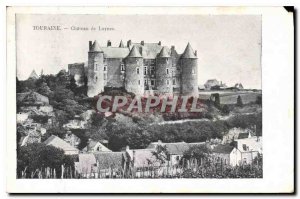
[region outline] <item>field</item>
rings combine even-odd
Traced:
[[[254,92],[252,91],[203,91],[199,92],[199,98],[205,100],[210,99],[211,94],[218,93],[219,93],[220,97],[220,103],[223,104],[235,104],[237,101],[237,97],[240,95],[244,104],[249,104],[247,103],[255,102],[257,98],[257,96],[262,96],[262,95],[261,91]]]

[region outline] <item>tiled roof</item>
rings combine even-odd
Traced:
[[[102,52],[102,50],[98,42],[97,43],[96,39],[92,45],[92,47],[90,51],[98,52]]]
[[[102,51],[103,49],[104,55],[107,58],[125,58],[129,53],[129,49],[125,47],[126,48],[114,47],[101,47]]]
[[[69,144],[60,138],[54,135],[51,135],[44,143],[44,144],[54,146],[54,147],[59,148],[63,150],[65,151],[63,152],[74,152],[79,151],[79,150]]]
[[[230,154],[234,148],[235,147],[227,144],[225,145],[220,144],[220,145],[215,146],[212,151],[214,153],[219,153]]]
[[[135,45],[134,45],[131,50],[128,56],[129,57],[142,57],[139,51],[139,47]]]
[[[87,151],[93,150],[96,145],[99,144],[100,149],[99,150],[99,151],[104,152],[110,152],[111,150],[106,147],[101,143],[97,141],[91,140],[88,144],[88,145],[82,150]]]
[[[182,58],[197,58],[195,55],[193,50],[189,42],[184,52],[181,57]]]
[[[94,155],[99,164],[99,168],[102,169],[109,169],[110,167],[113,168],[123,168],[123,159],[125,155],[125,152],[95,152]]]
[[[185,151],[187,151],[189,148],[190,147],[188,143],[183,142],[169,143],[163,143],[153,142],[146,148],[150,149],[154,149],[157,145],[161,144],[162,146],[166,146],[168,153],[172,155],[183,155]]]
[[[170,57],[169,49],[165,46],[164,46],[158,55],[158,57]]]

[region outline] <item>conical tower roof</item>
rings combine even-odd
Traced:
[[[120,48],[124,48],[125,47],[123,41],[121,39],[119,46]]]
[[[188,47],[186,47],[184,52],[181,57],[182,58],[197,58],[195,55],[193,50],[189,42],[187,46]]]
[[[39,78],[35,71],[36,70],[33,70],[30,75],[28,79],[38,79]]]
[[[128,56],[129,57],[142,57],[137,46],[133,46],[133,47],[130,52]]]
[[[100,46],[98,42],[95,40],[92,46],[91,51],[99,52],[103,52],[103,51]]]
[[[161,50],[158,56],[159,57],[170,57],[169,52],[169,50],[165,45]]]

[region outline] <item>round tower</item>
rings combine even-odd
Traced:
[[[88,80],[88,89],[87,94],[90,98],[104,91],[104,87],[106,83],[106,79],[105,75],[107,70],[104,70],[104,54],[97,41],[96,42],[95,40],[93,44],[92,41],[89,41],[88,63],[88,72],[87,76]]]
[[[193,50],[190,44],[188,42],[188,44],[183,54],[182,54],[180,62],[181,62],[181,94],[184,95],[198,97],[198,73],[197,60],[197,56],[195,52]]]
[[[133,46],[129,54],[125,60],[125,88],[128,92],[132,92],[136,94],[137,95],[143,95],[144,93],[144,83],[143,64],[143,59],[140,52],[139,51],[138,47],[134,46]]]
[[[172,61],[170,57],[169,50],[168,48],[164,46],[161,50],[157,57],[156,72],[156,85],[158,92],[164,95],[173,95],[172,73]]]

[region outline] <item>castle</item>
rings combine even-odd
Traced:
[[[118,47],[112,47],[109,40],[106,47],[101,47],[97,41],[89,41],[88,63],[76,63],[68,65],[69,74],[74,76],[76,81],[83,76],[87,76],[88,96],[92,97],[104,91],[104,87],[125,88],[128,92],[132,92],[138,95],[151,95],[155,94],[168,95],[181,95],[198,96],[198,82],[197,51],[193,51],[192,46],[188,43],[182,55],[178,54],[173,45],[169,48],[161,45],[161,42],[155,43],[146,43],[142,41],[139,43],[134,43],[129,40],[126,45],[121,41]]]

